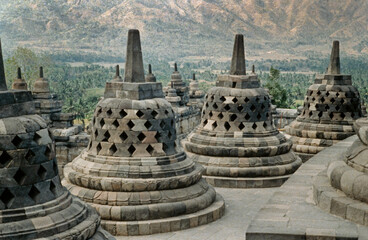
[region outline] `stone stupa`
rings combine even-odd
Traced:
[[[341,217],[362,225],[368,226],[368,141],[368,118],[360,118],[354,124],[354,128],[359,138],[350,146],[342,159],[338,159],[330,163],[326,170],[322,171],[315,179],[313,186],[314,199],[317,205],[327,212]]]
[[[76,115],[72,113],[66,113],[62,112],[63,101],[59,100],[56,94],[51,93],[50,88],[49,80],[44,77],[43,67],[40,67],[39,72],[39,78],[34,83],[32,93],[36,108],[36,113],[40,115],[47,122],[56,143],[56,155],[58,162],[60,177],[63,178],[63,169],[64,165],[70,162],[81,153],[81,152],[88,144],[90,137],[84,130],[83,126],[72,122],[76,119]]]
[[[20,239],[24,240],[39,239],[114,239],[106,232],[99,230],[100,218],[95,210],[77,198],[73,197],[61,184],[55,157],[55,147],[52,137],[45,121],[35,113],[35,105],[31,92],[27,91],[21,77],[20,70],[18,74],[18,79],[12,87],[21,90],[7,90],[0,42],[0,213],[1,217],[0,232],[0,239]]]
[[[174,113],[170,104],[165,100],[160,82],[145,82],[139,30],[129,30],[128,34],[125,76],[124,80],[107,82],[105,90],[104,99],[99,102],[94,113],[91,140],[87,149],[71,163],[64,168],[65,179],[63,183],[72,193],[91,205],[100,213],[102,219],[101,223],[104,228],[114,235],[143,235],[181,230],[211,222],[221,217],[224,212],[224,201],[202,177],[203,168],[194,162],[177,146]]]
[[[242,188],[263,187],[273,187],[280,186],[301,165],[301,161],[291,150],[292,143],[276,130],[272,122],[270,98],[266,90],[262,88],[256,74],[246,75],[245,64],[243,35],[237,34],[235,40],[230,75],[219,75],[215,86],[208,91],[202,113],[202,119],[200,125],[183,142],[187,155],[206,168],[204,176],[209,183],[218,187]]]
[[[145,79],[146,82],[156,82],[156,78],[154,74],[152,72],[152,68],[151,64],[147,65],[149,66],[149,71]]]
[[[317,153],[321,151],[325,148],[331,146],[337,142],[355,134],[353,127],[354,121],[362,116],[361,103],[358,90],[352,84],[351,76],[340,74],[339,42],[334,40],[331,54],[329,66],[326,74],[317,76],[314,84],[310,86],[305,97],[303,109],[301,115],[285,129],[287,134],[290,135],[293,142],[293,150],[301,157],[303,161],[306,161]]]
[[[22,77],[21,69],[22,68],[18,67],[17,72],[17,78],[15,79],[14,80],[12,84],[12,89],[15,90],[28,90],[27,84],[25,80]]]
[[[198,105],[189,103],[189,88],[183,80],[181,75],[178,70],[177,63],[174,63],[174,71],[171,76],[171,80],[168,85],[168,86],[164,88],[164,92],[167,100],[172,106],[175,114],[176,127],[178,139],[183,139],[197,126],[200,121],[200,113],[201,109]]]
[[[189,104],[192,105],[197,105],[199,109],[202,109],[204,102],[204,97],[205,95],[203,91],[199,88],[199,84],[197,80],[196,79],[195,73],[193,73],[193,76],[191,82],[190,80],[189,89]]]
[[[171,76],[171,79],[168,86],[164,89],[167,94],[168,92],[168,90],[171,89],[175,89],[178,97],[179,96],[181,100],[180,103],[179,101],[180,106],[186,106],[189,101],[189,88],[186,84],[182,79],[182,77],[178,70],[177,63],[174,63],[174,71]]]

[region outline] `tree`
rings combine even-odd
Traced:
[[[288,97],[286,89],[281,86],[279,82],[280,78],[280,70],[276,69],[271,66],[270,70],[270,74],[265,85],[266,88],[269,89],[269,93],[272,97],[271,103],[275,105],[280,108],[285,108],[289,107],[287,101],[288,103]]]
[[[5,71],[7,82],[9,89],[13,81],[17,75],[17,68],[20,67],[22,71],[22,76],[28,84],[28,89],[32,91],[34,81],[39,77],[39,67],[42,66],[46,69],[49,66],[53,64],[51,58],[46,55],[38,54],[27,48],[18,47],[12,54],[5,62],[5,67],[6,71]]]

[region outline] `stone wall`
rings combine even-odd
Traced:
[[[296,119],[299,114],[298,110],[296,109],[292,109],[276,108],[276,110],[273,114],[273,121],[276,128],[281,129],[282,129]]]
[[[53,129],[53,134],[55,139],[56,145],[56,156],[58,164],[59,173],[61,180],[64,176],[63,173],[63,169],[66,164],[70,162],[75,158],[88,146],[90,135],[84,132],[82,126],[76,125],[72,127],[67,129]]]
[[[188,106],[184,107],[178,108],[173,108],[176,115],[175,120],[176,118],[176,125],[177,139],[179,140],[183,139],[192,131],[197,127],[201,120],[201,116],[200,109],[196,107],[191,107],[193,106],[187,107]]]

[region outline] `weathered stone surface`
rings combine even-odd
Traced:
[[[357,137],[353,136],[340,142],[335,145],[324,150],[317,154],[307,162],[302,165],[284,185],[277,189],[270,199],[261,209],[253,219],[250,225],[246,230],[246,240],[266,239],[366,239],[368,231],[368,227],[360,225],[364,219],[364,212],[357,209],[362,209],[362,204],[357,203],[357,201],[344,197],[344,193],[335,189],[331,186],[327,176],[326,167],[330,162],[330,166],[337,161],[341,161],[346,150]],[[341,219],[345,216],[348,219],[354,218],[360,220],[359,224]],[[335,216],[329,213],[331,212],[342,217]]]
[[[124,82],[137,82],[135,83],[144,82],[145,80],[143,66],[142,53],[141,48],[139,31],[136,29],[130,29],[128,35],[127,47],[126,54],[126,62],[125,73]]]
[[[43,67],[40,67],[40,78],[35,81],[33,88],[33,93],[37,93],[38,94],[42,93],[46,95],[49,95],[50,93],[50,88],[48,80],[44,78],[43,69]]]
[[[21,73],[21,69],[22,68],[18,67],[17,72],[17,78],[15,79],[14,80],[12,84],[12,89],[15,90],[27,90],[27,84],[23,78],[22,77]]]
[[[215,186],[237,188],[264,187],[271,187],[280,186],[301,164],[301,160],[290,150],[292,145],[291,141],[286,139],[274,126],[272,120],[270,98],[265,89],[261,88],[257,75],[219,75],[216,86],[208,91],[202,113],[201,123],[183,142],[187,154],[205,167],[205,176],[209,183]],[[242,56],[245,63],[244,54],[238,53],[244,51],[242,36],[237,35],[235,45],[234,52],[238,54],[233,61],[241,62],[237,57]],[[236,73],[246,69],[240,66]]]
[[[314,195],[314,199],[319,206],[330,213],[350,220],[357,223],[368,226],[368,159],[367,155],[368,153],[367,137],[366,132],[368,128],[367,119],[359,119],[355,122],[354,126],[359,137],[350,147],[344,155],[344,158],[331,163],[329,165],[326,171],[320,173],[321,178],[329,183],[322,186],[318,180],[314,185],[314,190],[317,194]],[[319,196],[329,194],[331,197],[323,202]],[[325,207],[327,204],[328,208]]]
[[[294,121],[295,121],[298,116],[301,113],[296,109],[291,109],[277,108],[276,107],[275,112],[272,113],[273,118],[273,122],[276,128],[280,129],[284,129],[285,127],[289,125]]]
[[[84,128],[80,125],[74,125],[73,122],[77,115],[70,113],[62,113],[62,102],[58,100],[56,95],[51,94],[48,80],[44,78],[43,67],[40,67],[40,77],[35,81],[33,89],[33,99],[35,100],[36,112],[39,115],[46,121],[54,137],[56,144],[56,156],[58,160],[58,164],[59,170],[62,170],[65,164],[72,161],[75,157],[79,155],[84,148],[88,145],[89,140],[89,136],[84,133]],[[60,177],[63,178],[63,171],[60,171]]]
[[[0,104],[0,109],[4,110],[7,104],[12,105],[17,104],[17,112],[9,112],[0,116],[0,214],[1,218],[0,231],[0,239],[94,239],[98,240],[107,239],[113,239],[110,235],[99,229],[100,219],[96,211],[76,198],[72,197],[68,191],[61,185],[55,155],[55,144],[47,125],[41,117],[35,114],[34,103],[30,92],[23,90],[0,91],[4,97]]]
[[[341,140],[355,134],[353,127],[354,121],[362,116],[361,104],[358,90],[351,84],[351,75],[340,75],[339,42],[334,41],[328,70],[325,75],[317,76],[314,84],[310,86],[305,97],[303,109],[301,115],[286,128],[286,133],[290,135],[293,142],[293,150],[302,157],[303,161],[307,160],[312,156],[327,147],[331,146]]]
[[[245,57],[244,52],[245,54],[244,47],[244,40],[243,35],[239,34],[238,33],[235,37],[235,41],[234,45],[232,58],[230,71],[230,75],[245,75],[246,73],[245,60],[244,62]]]
[[[204,97],[205,95],[203,91],[201,90],[200,90],[198,82],[195,77],[195,75],[193,72],[193,77],[189,85],[189,104],[193,106],[197,106],[200,109],[202,109],[204,102]]]
[[[7,89],[5,75],[5,71],[4,67],[2,51],[1,46],[1,38],[0,40],[0,91],[6,91]]]
[[[215,190],[202,179],[203,168],[185,155],[177,145],[175,122],[175,114],[169,102],[163,98],[162,89],[158,90],[162,93],[148,96],[141,100],[130,94],[138,88],[151,89],[158,86],[156,82],[149,82],[141,83],[133,78],[131,83],[110,82],[106,84],[104,99],[97,104],[92,121],[91,140],[86,150],[69,164],[65,166],[63,184],[75,195],[92,206],[100,213],[102,220],[102,225],[106,230],[115,235],[143,235],[185,229],[191,227],[190,222],[197,218],[202,220],[192,226],[196,226],[215,221],[223,215],[224,209],[224,200],[216,194]],[[128,92],[124,95],[110,93],[118,92],[123,88]],[[130,44],[135,45],[140,49],[140,42]],[[130,30],[129,35],[133,39],[140,39],[132,37]],[[127,64],[126,68],[133,67]]]
[[[201,98],[196,98],[196,102],[191,102],[189,99],[189,89],[186,85],[177,69],[177,65],[175,62],[174,71],[171,76],[171,80],[168,86],[164,88],[165,95],[166,100],[170,103],[174,111],[175,115],[176,124],[176,128],[178,139],[183,139],[197,126],[200,121],[200,112],[203,105]],[[199,103],[196,103],[198,99]]]
[[[152,67],[150,63],[149,65],[149,70],[148,74],[145,79],[146,82],[156,82],[156,78],[152,72]]]

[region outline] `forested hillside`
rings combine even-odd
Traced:
[[[36,51],[46,51],[61,61],[123,61],[127,28],[137,28],[141,31],[144,54],[147,59],[174,60],[189,56],[218,58],[230,56],[234,33],[245,34],[247,55],[250,57],[279,59],[309,56],[316,53],[328,54],[331,39],[341,40],[344,48],[350,54],[361,54],[368,53],[368,2],[364,0],[329,1],[325,0],[202,0],[79,0],[0,0],[0,34],[7,49],[14,48],[19,45],[31,48]]]

